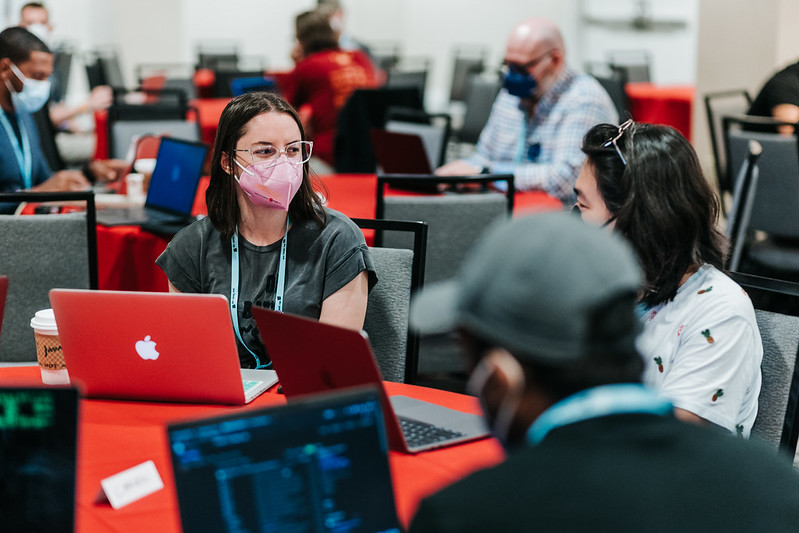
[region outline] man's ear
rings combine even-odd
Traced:
[[[8,79],[13,73],[11,66],[12,62],[8,57],[0,59],[0,79]]]
[[[524,371],[518,360],[504,348],[494,347],[484,356],[488,363],[493,368],[494,386],[502,388],[505,392],[519,394],[524,391],[525,383]]]

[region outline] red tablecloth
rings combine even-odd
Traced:
[[[154,261],[167,245],[169,238],[144,231],[134,226],[107,227],[98,225],[98,267],[99,289],[111,290],[166,291],[168,287],[166,277]],[[374,218],[376,201],[376,175],[360,175],[334,175],[321,177],[321,191],[327,198],[328,206],[354,218]],[[562,203],[540,191],[516,193],[515,214],[538,209],[561,209]],[[200,184],[194,208],[195,214],[207,213],[204,198],[208,180],[204,179]],[[388,194],[404,194],[399,191]]]
[[[245,409],[261,408],[285,403],[282,395],[265,393],[248,406],[243,407],[101,400],[82,400],[80,407],[78,455],[77,459],[76,532],[127,532],[156,531],[164,533],[180,531],[176,496],[165,431],[166,423],[198,417],[219,415]],[[477,469],[493,465],[502,460],[503,450],[493,438],[414,455],[390,452],[390,462],[398,516],[403,524],[407,525],[422,498]],[[153,460],[166,488],[115,511],[108,503],[95,503],[102,479],[148,460]],[[443,391],[404,384],[386,383],[389,395],[403,394],[468,412],[479,413],[479,408],[474,398]],[[38,367],[0,368],[0,385],[40,381]]]
[[[629,100],[630,111],[634,120],[641,122],[670,125],[677,129],[690,141],[691,137],[691,130],[692,108],[695,91],[694,86],[685,85],[669,86],[662,86],[649,83],[627,83],[626,90]]]

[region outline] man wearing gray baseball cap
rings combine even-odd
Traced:
[[[426,287],[412,304],[411,325],[426,334],[457,331],[462,339],[464,355],[471,374],[467,389],[481,400],[489,427],[509,452],[505,463],[472,475],[422,502],[409,532],[532,531],[706,531],[789,531],[799,525],[799,478],[786,460],[758,443],[740,440],[717,429],[679,422],[674,416],[672,405],[639,383],[644,363],[634,347],[639,325],[635,309],[641,277],[633,251],[617,236],[564,213],[548,213],[519,218],[490,229],[469,254],[455,280]]]

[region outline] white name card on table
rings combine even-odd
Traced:
[[[106,499],[114,509],[118,509],[142,498],[163,488],[163,482],[153,461],[149,460],[102,480],[101,484],[102,488],[100,498]]]

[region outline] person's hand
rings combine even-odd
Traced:
[[[79,191],[88,189],[91,185],[80,170],[63,170],[54,174],[46,181],[30,189],[33,191],[38,192],[73,191]]]
[[[481,169],[470,164],[463,160],[457,160],[442,166],[435,170],[435,174],[441,176],[464,176],[480,174]]]
[[[113,102],[113,92],[111,87],[104,84],[103,86],[99,86],[92,89],[86,103],[89,111],[95,111],[108,108]]]
[[[115,181],[121,178],[128,170],[129,164],[123,160],[115,159],[110,159],[106,160],[94,160],[89,163],[89,170],[96,180],[103,183]]]

